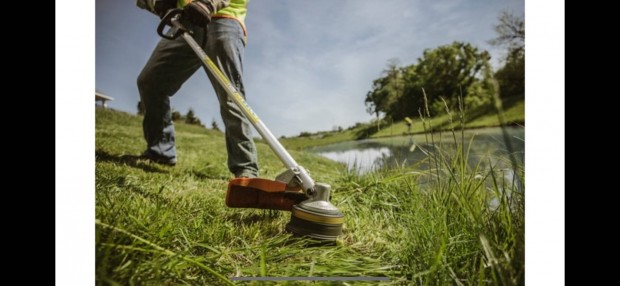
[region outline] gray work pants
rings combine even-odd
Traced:
[[[138,87],[141,99],[145,109],[143,124],[144,137],[147,144],[147,151],[151,155],[167,159],[176,158],[175,131],[171,118],[170,97],[176,93],[185,81],[201,67],[200,60],[182,37],[173,40],[161,39],[138,78]],[[223,18],[215,18],[207,26],[207,40],[203,42],[204,28],[193,28],[193,35],[198,43],[206,42],[203,47],[208,55],[231,81],[241,94],[245,96],[242,74],[243,69],[244,33],[240,23],[233,19]],[[225,128],[225,136],[228,155],[228,168],[236,176],[243,176],[254,177],[258,176],[257,154],[255,145],[251,135],[251,128],[249,122],[239,109],[227,96],[225,92],[211,75],[208,75],[218,97],[220,105],[220,112]]]

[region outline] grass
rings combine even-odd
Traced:
[[[312,173],[315,180],[332,184],[333,202],[345,215],[344,233],[334,245],[318,245],[308,240],[291,237],[283,228],[291,215],[287,212],[226,208],[224,204],[225,189],[230,176],[227,171],[224,139],[221,133],[195,126],[176,124],[179,161],[176,167],[166,167],[122,156],[128,154],[139,154],[144,147],[141,129],[141,118],[117,111],[97,109],[96,118],[96,283],[100,285],[231,285],[230,276],[387,276],[391,280],[380,285],[495,285],[523,285],[524,269],[524,205],[523,192],[515,191],[515,181],[506,181],[500,170],[466,166],[462,159],[467,157],[466,148],[443,152],[439,150],[427,150],[431,169],[399,168],[360,175],[346,171],[344,166],[305,152],[291,151],[292,156]],[[262,177],[273,178],[285,169],[265,144],[258,142]],[[332,282],[325,285],[375,285],[379,283],[347,282]],[[320,284],[316,282],[280,282],[284,285]],[[274,281],[242,285],[277,285]],[[499,203],[493,207],[488,206],[493,199]],[[467,142],[459,142],[462,148]]]
[[[353,128],[339,132],[336,131],[320,132],[312,136],[284,138],[281,142],[287,149],[303,150],[309,147],[325,145],[364,138],[376,138],[405,135],[410,134],[420,134],[426,131],[420,118],[412,118],[413,124],[409,130],[405,121],[394,122],[390,124],[382,125],[377,129],[376,125],[368,124],[361,124],[358,128]],[[468,113],[463,123],[450,121],[450,115],[446,114],[440,115],[429,119],[434,127],[434,130],[449,130],[463,126],[466,128],[478,128],[498,126],[501,125],[492,105]],[[512,99],[504,101],[504,105],[508,107],[503,112],[506,124],[515,125],[523,125],[525,121],[524,115],[525,103],[523,99]]]
[[[378,132],[369,137],[374,138],[405,135],[409,132],[414,134],[425,132],[424,124],[421,119],[417,118],[413,120],[412,129],[409,131],[405,122],[401,121],[385,127]],[[467,128],[479,128],[495,126],[501,126],[496,113],[490,108],[484,108],[478,112],[473,112],[474,115],[464,118],[463,125]],[[509,108],[506,109],[503,114],[507,124],[514,125],[516,124],[521,125],[525,122],[524,117],[525,103],[522,99],[517,101],[509,100],[503,104],[509,104]],[[443,114],[427,120],[431,120],[435,130],[450,130],[454,128],[460,128],[462,122],[451,121],[449,114]]]
[[[327,145],[347,141],[356,140],[357,134],[363,127],[358,127],[340,131],[331,131],[319,132],[316,134],[309,136],[303,136],[284,138],[280,139],[280,141],[287,149],[292,150],[303,150],[309,147],[316,146]],[[361,126],[367,126],[366,124]]]

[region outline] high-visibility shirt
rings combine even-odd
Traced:
[[[250,0],[233,0],[227,1],[217,0],[212,2],[217,9],[218,5],[225,4],[225,2],[230,2],[227,7],[224,8],[217,11],[212,17],[219,18],[231,18],[237,20],[241,25],[243,29],[245,37],[247,34],[245,23],[245,19],[247,12],[247,6]],[[177,0],[177,7],[182,8],[184,7],[193,0]]]

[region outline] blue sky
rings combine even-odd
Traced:
[[[424,50],[457,41],[469,42],[490,52],[496,67],[504,51],[486,43],[495,36],[493,28],[501,11],[505,10],[517,15],[524,15],[524,0],[427,0],[343,1],[255,0],[250,2],[246,21],[249,37],[245,53],[244,74],[247,98],[250,105],[276,136],[298,134],[302,131],[330,130],[335,126],[347,127],[359,122],[368,122],[372,117],[365,112],[364,99],[371,86],[372,80],[378,78],[390,58],[398,58],[403,65],[414,64]],[[96,74],[96,88],[115,98],[110,107],[135,114],[139,97],[136,85],[136,78],[159,39],[155,31],[159,18],[136,7],[134,0],[96,0]],[[171,100],[173,108],[185,114],[191,106],[203,122],[209,124],[214,118],[222,127],[217,100],[209,81],[200,69]]]

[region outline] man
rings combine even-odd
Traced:
[[[175,143],[175,130],[171,119],[170,96],[174,95],[188,78],[201,67],[201,63],[193,51],[182,38],[178,36],[175,40],[161,39],[138,78],[138,88],[145,110],[143,124],[144,137],[147,143],[147,149],[140,157],[165,165],[176,165],[177,157]],[[210,58],[218,65],[220,69],[231,81],[241,94],[245,96],[242,76],[244,47],[246,42],[246,31],[244,21],[249,0],[138,0],[138,6],[163,17],[169,9],[184,8],[181,19]],[[251,135],[251,128],[249,122],[236,105],[231,101],[213,76],[208,74],[218,97],[221,115],[224,123],[229,170],[237,177],[258,177],[258,169],[256,148]]]

